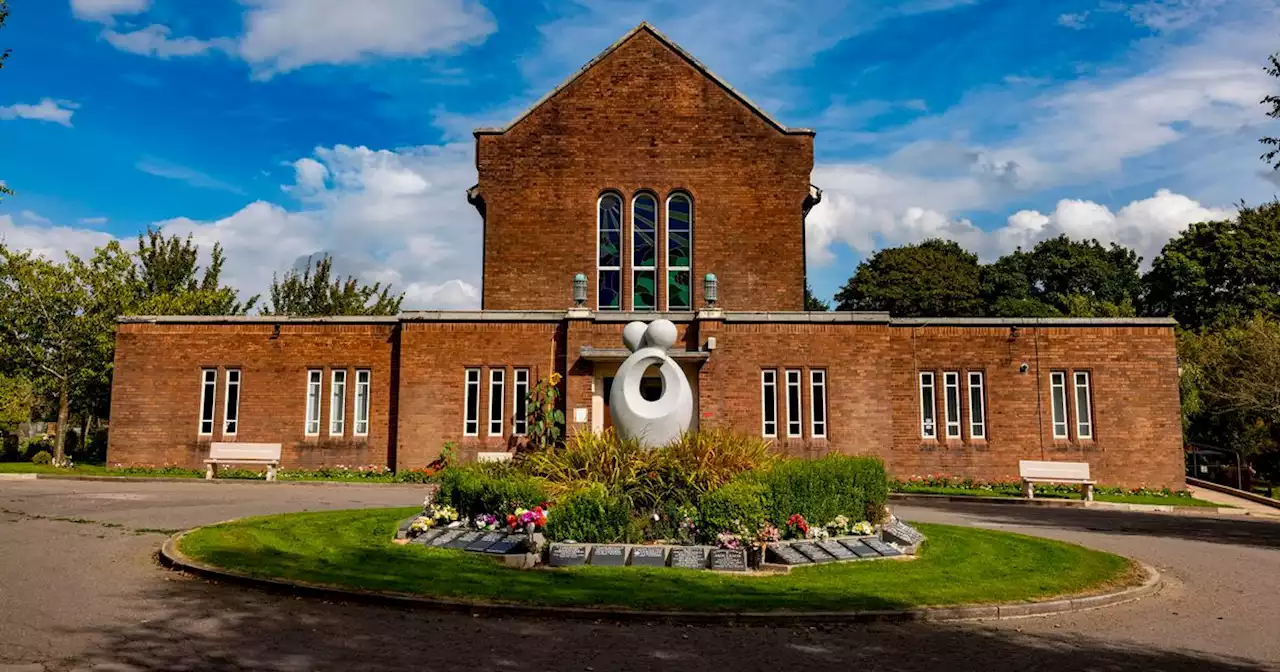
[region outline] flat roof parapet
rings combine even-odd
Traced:
[[[890,325],[901,327],[941,327],[946,326],[979,327],[1117,327],[1129,326],[1150,327],[1176,327],[1177,321],[1171,317],[1067,317],[1063,318],[973,317],[906,317],[890,319]]]

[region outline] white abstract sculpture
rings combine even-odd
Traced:
[[[647,325],[638,321],[627,324],[623,332],[624,343],[632,354],[620,364],[613,381],[610,393],[610,410],[617,433],[623,438],[635,438],[643,445],[651,448],[665,445],[678,438],[691,426],[693,407],[692,390],[684,373],[677,363],[667,355],[667,350],[676,342],[677,330],[673,323],[663,318]],[[655,401],[645,400],[640,392],[641,380],[646,370],[653,365],[659,365],[664,388],[661,397]]]

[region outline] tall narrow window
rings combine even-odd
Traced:
[[[692,258],[693,210],[691,199],[686,194],[674,194],[667,199],[667,298],[668,310],[689,310],[692,306],[692,285],[691,280]]]
[[[801,403],[801,370],[786,370],[787,394],[787,437],[798,437],[802,435]]]
[[[974,439],[986,439],[985,424],[985,400],[984,377],[982,372],[968,372],[970,427],[970,437]]]
[[[226,383],[224,405],[224,427],[223,432],[224,436],[233,436],[237,433],[238,425],[238,409],[240,398],[241,371],[237,369],[228,369],[226,373]]]
[[[320,431],[321,401],[322,371],[318,369],[308,370],[307,396],[306,401],[306,415],[305,434],[311,436],[318,435]]]
[[[217,371],[213,369],[204,369],[201,374],[202,378],[199,435],[212,435],[214,427],[214,413]]]
[[[761,374],[762,414],[762,433],[764,437],[777,437],[777,391],[776,370],[763,370]]]
[[[465,374],[465,399],[464,422],[464,436],[474,436],[478,435],[479,422],[478,418],[479,408],[480,380],[480,369],[466,369]]]
[[[936,417],[935,376],[933,372],[920,372],[919,377],[920,382],[921,416],[921,437],[928,439],[937,439]]]
[[[811,370],[811,438],[825,438],[827,423],[825,377],[825,370]]]
[[[1092,439],[1092,411],[1090,381],[1089,372],[1075,371],[1074,376],[1076,421],[1077,425],[1077,439]]]
[[[368,434],[369,430],[370,404],[371,371],[366,369],[356,370],[356,390],[355,423],[352,433],[357,436],[364,436]]]
[[[1052,371],[1050,375],[1051,379],[1051,392],[1053,435],[1055,439],[1069,439],[1067,413],[1066,376],[1065,371]]]
[[[513,406],[514,410],[513,421],[513,435],[525,435],[527,431],[527,409],[530,373],[528,369],[515,369],[513,385]]]
[[[961,422],[959,376],[958,372],[944,372],[945,410],[946,435],[948,439],[957,439],[961,437]]]
[[[489,398],[489,416],[488,436],[499,436],[503,435],[504,415],[505,383],[505,369],[496,368],[490,369]]]
[[[639,194],[633,201],[632,230],[632,245],[633,289],[632,310],[653,310],[657,308],[656,270],[657,264],[657,205],[655,197],[648,194]]]
[[[606,193],[600,197],[598,204],[598,230],[597,251],[598,259],[597,274],[598,310],[621,310],[622,227],[622,198],[614,193]]]
[[[346,370],[336,369],[331,372],[331,384],[330,419],[329,436],[340,436],[344,434],[345,428],[345,402],[346,380]]]

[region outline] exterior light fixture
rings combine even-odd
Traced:
[[[584,273],[578,273],[574,276],[573,283],[573,296],[576,306],[580,308],[585,306],[587,298],[587,279]]]
[[[712,273],[707,273],[704,278],[704,298],[707,304],[713,306],[718,302],[718,282],[716,276]]]

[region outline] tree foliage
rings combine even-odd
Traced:
[[[805,304],[805,310],[812,312],[827,312],[831,310],[830,303],[815,296],[810,286],[806,283],[804,296]]]
[[[1272,165],[1273,169],[1280,170],[1280,137],[1264,137],[1259,140],[1263,145],[1269,148],[1261,157],[1263,161]],[[1280,119],[1280,94],[1272,94],[1265,97],[1260,103],[1269,108],[1265,114],[1274,119]],[[1268,62],[1264,69],[1268,75],[1280,79],[1280,53],[1268,56]]]
[[[0,435],[15,432],[19,424],[30,420],[33,406],[35,405],[35,391],[30,381],[23,376],[10,376],[0,372]]]
[[[354,277],[332,278],[332,258],[326,255],[317,260],[309,257],[303,270],[292,269],[281,279],[274,275],[270,293],[270,302],[263,312],[270,315],[320,316],[344,315],[396,315],[399,311],[404,295],[392,295],[390,286],[384,287],[378,282],[366,286]]]
[[[1245,456],[1274,451],[1280,443],[1280,322],[1268,317],[1255,317],[1241,324],[1202,334],[1187,332],[1180,337],[1179,350],[1182,363],[1185,393],[1183,407],[1188,432],[1192,437],[1229,447]]]
[[[178,314],[191,315],[239,315],[247,313],[256,303],[259,297],[254,295],[241,304],[236,289],[221,284],[221,274],[225,259],[221,246],[215,243],[211,251],[209,264],[202,270],[198,265],[199,249],[190,236],[184,239],[174,236],[166,236],[160,231],[149,228],[147,232],[138,236],[137,266],[131,276],[137,296],[132,310],[133,314],[162,315]]]
[[[854,275],[835,296],[838,310],[886,311],[896,316],[964,316],[981,314],[980,275],[977,255],[968,252],[952,241],[932,239],[920,243],[882,250],[860,263]]]

